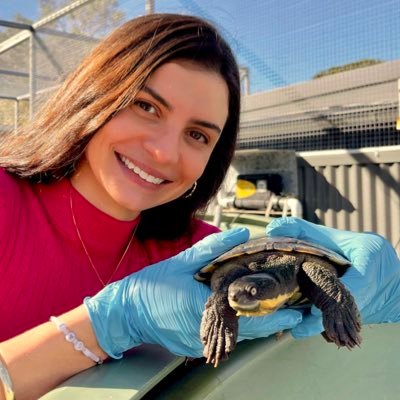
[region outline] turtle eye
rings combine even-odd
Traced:
[[[253,286],[250,290],[250,294],[253,296],[255,296],[257,293],[257,289],[254,287]]]

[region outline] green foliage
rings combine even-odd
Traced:
[[[321,77],[338,73],[342,72],[356,69],[381,63],[382,62],[381,60],[373,59],[366,59],[358,61],[339,66],[332,67],[328,69],[319,72],[313,76],[313,80]]]

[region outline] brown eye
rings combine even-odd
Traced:
[[[158,113],[157,112],[156,108],[151,104],[147,102],[142,100],[139,100],[135,102],[136,107],[137,106],[146,112],[154,114]]]
[[[190,131],[190,136],[197,141],[205,143],[208,143],[208,138],[202,133],[198,131]]]

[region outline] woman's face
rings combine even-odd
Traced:
[[[108,214],[122,220],[133,219],[142,211],[171,201],[183,195],[202,174],[222,131],[228,115],[228,88],[222,77],[216,73],[186,61],[175,61],[164,64],[152,74],[132,105],[123,110],[100,129],[88,144],[85,155],[72,179],[73,185],[80,193],[97,207]]]

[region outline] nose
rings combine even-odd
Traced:
[[[144,147],[146,151],[150,154],[155,161],[161,164],[174,164],[179,161],[181,140],[180,131],[176,128],[170,128],[168,129],[158,130],[147,137],[144,142]]]
[[[229,291],[228,296],[228,298],[234,301],[235,302],[239,301],[238,300],[238,296],[236,292]]]
[[[238,302],[240,298],[244,297],[243,296],[243,295],[246,296],[246,292],[242,286],[236,284],[236,282],[234,282],[229,286],[228,291],[228,298],[233,301],[236,302]]]

